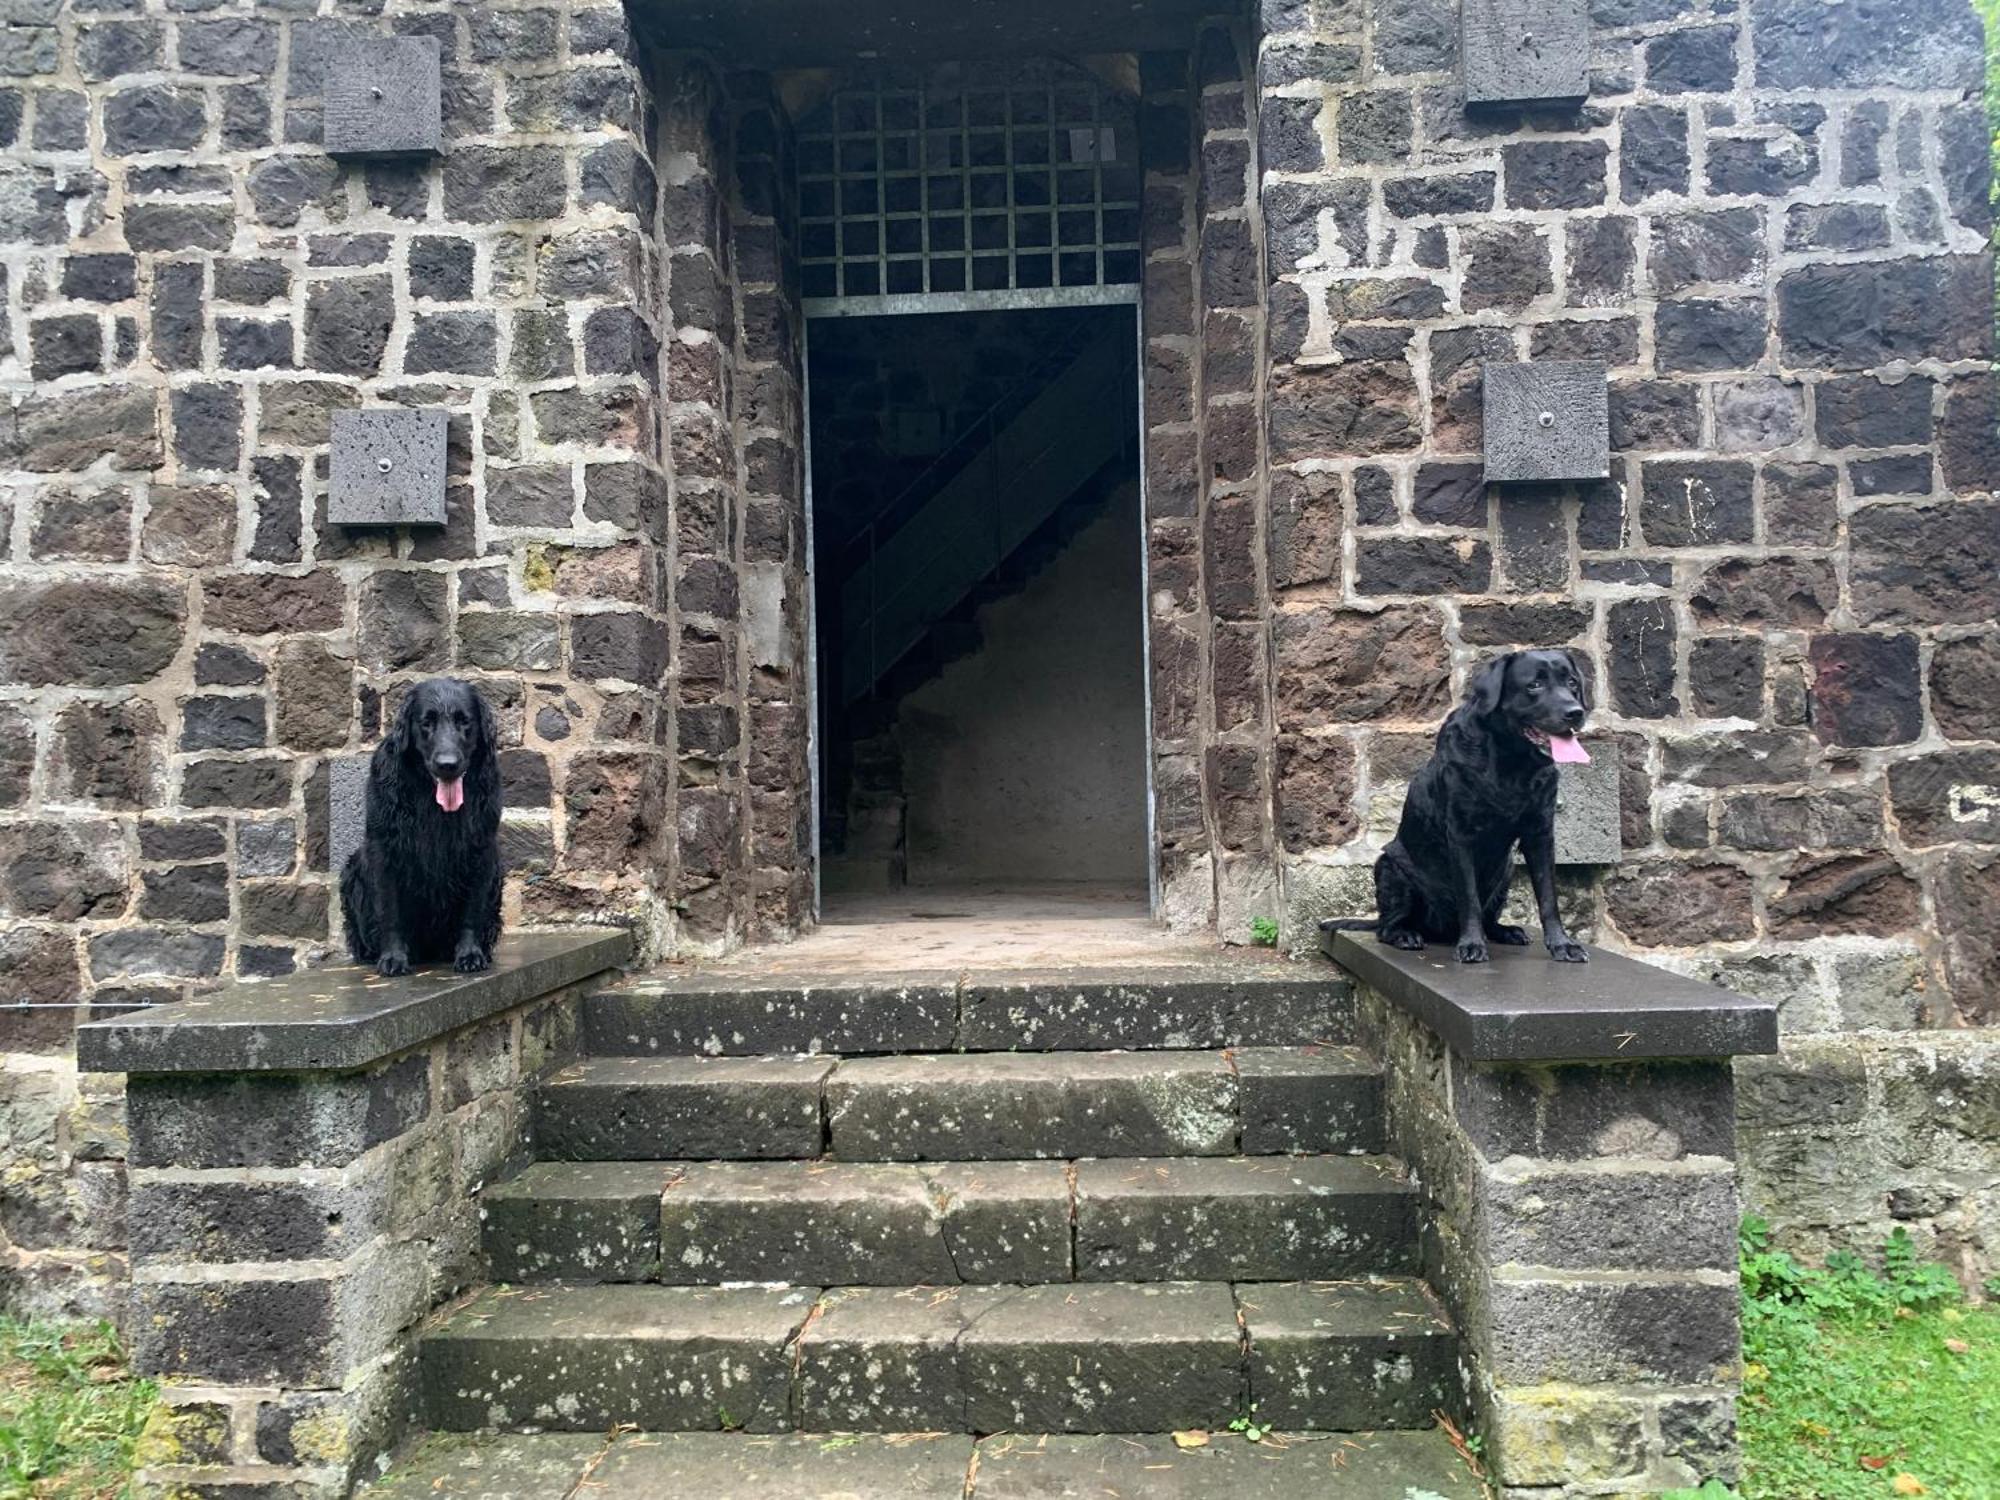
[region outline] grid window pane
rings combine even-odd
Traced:
[[[1073,66],[1041,59],[1017,64],[944,66],[922,81],[909,73],[840,90],[799,124],[801,247],[806,295],[847,297],[1129,284],[1137,281],[1140,181],[1134,106]]]

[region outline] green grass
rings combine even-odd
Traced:
[[[114,1330],[107,1324],[59,1324],[0,1319],[0,1500],[119,1500],[129,1494],[135,1447],[158,1393],[152,1381],[131,1377]]]
[[[1824,1268],[1811,1268],[1769,1247],[1767,1228],[1755,1219],[1746,1221],[1743,1237],[1745,1384],[1739,1415],[1745,1462],[1743,1500],[1865,1500],[1922,1493],[1938,1500],[1983,1500],[2000,1495],[2000,1308],[1969,1306],[1944,1268],[1919,1263],[1906,1233],[1898,1229],[1886,1247],[1879,1275],[1852,1254],[1834,1254]]]

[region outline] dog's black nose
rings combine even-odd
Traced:
[[[461,763],[458,757],[440,755],[434,759],[434,771],[444,777],[448,778],[454,775],[459,771]]]
[[[1585,710],[1579,707],[1569,710],[1565,715],[1565,719],[1572,730],[1582,727],[1587,715]]]

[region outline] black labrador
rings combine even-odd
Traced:
[[[1457,960],[1473,964],[1489,960],[1488,944],[1527,945],[1526,930],[1498,920],[1508,892],[1514,846],[1521,848],[1537,902],[1545,945],[1556,961],[1585,962],[1587,951],[1567,934],[1558,911],[1554,877],[1554,829],[1559,763],[1583,763],[1590,759],[1576,739],[1591,706],[1586,682],[1574,658],[1562,649],[1512,652],[1482,666],[1463,703],[1449,715],[1439,733],[1435,753],[1410,783],[1396,837],[1374,864],[1377,916],[1371,921],[1328,921],[1327,929],[1374,929],[1380,942],[1404,949],[1420,949],[1428,942],[1455,943]]]
[[[348,947],[356,963],[372,963],[382,976],[404,975],[412,965],[450,960],[460,973],[487,969],[499,932],[502,870],[498,834],[502,801],[494,719],[483,698],[463,680],[440,678],[420,683],[409,692],[389,733],[373,753],[366,786],[365,836],[341,873],[341,890]]]

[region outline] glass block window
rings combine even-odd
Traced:
[[[922,73],[886,73],[839,90],[800,122],[797,133],[804,296],[823,299],[998,292],[1131,285],[1140,278],[1139,220],[1142,185],[1134,106],[1084,71],[1049,59],[1012,64],[939,67]]]

